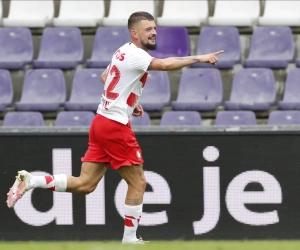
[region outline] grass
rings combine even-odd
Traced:
[[[71,250],[133,250],[137,249],[150,250],[148,249],[163,250],[201,250],[270,250],[300,250],[300,241],[155,241],[145,245],[123,245],[118,242],[102,242],[90,241],[88,242],[0,242],[0,250]]]

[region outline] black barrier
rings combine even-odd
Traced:
[[[200,133],[138,133],[137,138],[142,148],[145,161],[144,168],[148,184],[145,196],[144,213],[137,233],[150,240],[185,239],[294,239],[299,238],[300,212],[300,153],[300,135],[292,133],[278,134],[274,133],[258,134],[245,132],[226,134]],[[87,196],[74,195],[63,193],[53,193],[47,190],[36,189],[26,193],[13,209],[8,209],[5,203],[7,191],[12,184],[17,170],[24,169],[37,174],[66,172],[75,175],[79,175],[81,166],[80,157],[84,155],[87,148],[87,133],[67,134],[13,134],[9,133],[0,137],[1,166],[0,179],[0,239],[5,240],[121,240],[123,231],[122,208],[126,186],[115,171],[109,170],[98,186],[95,192]]]

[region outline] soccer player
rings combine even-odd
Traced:
[[[88,194],[94,191],[109,166],[118,172],[128,185],[128,189],[124,206],[125,223],[122,243],[141,244],[147,243],[136,236],[137,227],[142,214],[143,200],[146,184],[142,166],[143,162],[142,151],[131,128],[129,121],[130,115],[143,116],[144,111],[141,105],[137,103],[146,82],[148,70],[175,70],[198,62],[214,64],[218,61],[217,57],[222,51],[209,54],[176,58],[176,57],[161,59],[151,57],[146,51],[156,49],[156,27],[153,16],[146,12],[135,12],[128,18],[128,27],[131,37],[131,42],[126,43],[114,53],[110,64],[101,76],[101,81],[105,84],[102,99],[90,128],[88,150],[82,159],[82,164],[80,176],[76,177],[63,174],[51,176],[34,176],[25,170],[19,171],[14,184],[8,193],[7,203],[8,207],[13,207],[26,191],[35,188],[42,188],[60,192],[70,192],[74,194]]]

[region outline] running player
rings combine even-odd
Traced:
[[[125,44],[114,53],[110,64],[101,76],[105,91],[89,132],[89,144],[87,152],[83,158],[80,176],[76,177],[63,174],[51,176],[34,176],[25,170],[19,171],[16,180],[8,194],[7,203],[8,207],[13,207],[26,191],[35,188],[42,188],[60,192],[70,192],[74,194],[88,194],[94,191],[109,166],[118,172],[128,185],[128,189],[124,205],[125,223],[122,243],[145,244],[142,239],[136,237],[137,227],[142,214],[144,193],[146,184],[142,166],[143,162],[142,151],[131,128],[129,121],[130,115],[143,116],[144,111],[141,105],[137,103],[147,79],[147,70],[175,70],[198,62],[216,64],[218,60],[216,56],[224,51],[220,51],[211,54],[174,58],[158,59],[150,56],[147,51],[156,49],[156,27],[153,16],[146,12],[136,12],[129,17],[128,26],[131,37],[131,42]]]

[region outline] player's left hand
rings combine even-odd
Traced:
[[[142,107],[138,102],[137,105],[136,105],[132,115],[135,116],[136,116],[139,117],[137,116],[143,117],[144,113],[144,111]]]

